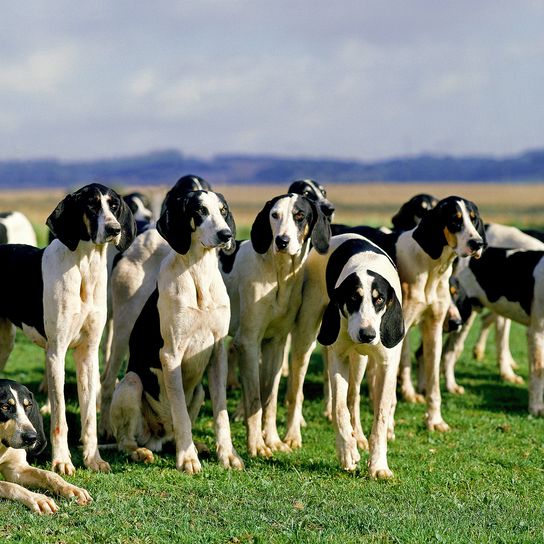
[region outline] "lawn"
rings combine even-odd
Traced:
[[[320,356],[314,356],[305,388],[305,414],[308,425],[303,434],[303,449],[290,454],[277,454],[272,460],[248,459],[245,450],[245,431],[242,423],[232,423],[234,443],[246,462],[245,472],[227,472],[219,467],[214,456],[204,461],[201,475],[187,476],[176,471],[173,453],[158,455],[155,465],[141,466],[128,461],[125,456],[109,449],[102,453],[112,466],[112,474],[95,474],[81,468],[68,480],[89,490],[95,501],[85,508],[59,498],[60,512],[52,517],[37,517],[20,504],[0,500],[0,542],[241,542],[534,542],[544,539],[544,421],[527,416],[527,387],[500,383],[491,346],[483,364],[472,362],[469,346],[459,364],[458,381],[466,387],[466,395],[458,397],[444,393],[443,414],[454,430],[446,434],[428,434],[423,423],[424,406],[398,403],[396,440],[390,444],[389,462],[396,475],[391,482],[370,481],[364,468],[352,475],[342,472],[335,457],[333,427],[321,416],[322,404]],[[27,384],[35,391],[42,377],[43,353],[19,334],[15,348],[4,375]],[[82,465],[78,445],[79,418],[75,393],[75,371],[70,359],[67,373],[71,448],[78,468]],[[211,409],[207,401],[196,427],[195,438],[213,447]],[[514,325],[511,344],[514,356],[521,364],[521,373],[526,377],[526,349],[524,328]],[[363,407],[364,430],[370,429],[371,419],[366,401]],[[50,467],[48,451],[37,464]],[[239,394],[234,393],[229,402],[232,411]],[[280,409],[280,422],[282,429],[286,413]]]

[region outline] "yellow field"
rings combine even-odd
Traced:
[[[485,222],[499,222],[524,226],[544,226],[544,184],[396,184],[364,183],[366,184],[332,185],[328,186],[328,197],[337,206],[336,221],[351,224],[389,225],[391,217],[399,207],[413,195],[422,192],[430,193],[439,198],[451,195],[459,195],[474,201],[479,207]],[[35,225],[43,225],[48,215],[65,194],[62,190],[18,190],[0,191],[0,211],[18,210],[26,214]],[[258,211],[267,200],[286,191],[286,186],[271,185],[261,186],[245,186],[229,185],[215,187],[227,197],[238,225],[250,225]],[[167,187],[156,187],[144,188],[126,188],[127,192],[136,189],[148,194],[158,208]]]

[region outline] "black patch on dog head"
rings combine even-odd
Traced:
[[[324,212],[320,204],[311,200],[306,197],[298,197],[295,206],[302,205],[302,201],[306,201],[310,205],[311,211],[311,221],[309,225],[311,233],[311,239],[312,245],[317,252],[321,254],[325,254],[328,251],[331,234],[331,230],[329,218]]]
[[[119,242],[115,245],[119,252],[124,252],[132,243],[137,234],[137,225],[130,207],[121,196],[111,189],[108,189],[107,195],[109,198],[109,207],[121,227],[121,234]]]
[[[151,202],[147,196],[140,192],[133,192],[122,196],[124,200],[127,204],[134,215],[139,209],[135,199],[139,199],[145,209],[151,210]]]
[[[185,175],[178,179],[174,186],[168,191],[161,206],[161,215],[163,214],[168,204],[169,200],[178,200],[189,192],[202,191],[200,190],[211,191],[212,189],[209,183],[201,177],[194,175]]]
[[[391,259],[394,262],[396,262],[396,243],[400,234],[400,231],[394,231],[391,233],[386,233],[376,228],[368,226],[353,226],[338,224],[332,224],[331,227],[332,235],[334,236],[348,233],[357,234],[369,239],[382,249]]]
[[[232,238],[234,243],[232,243],[229,249],[222,248],[220,253],[222,253],[226,256],[228,256],[236,253],[239,249],[238,245],[234,240],[236,236],[236,226],[233,214],[231,212],[227,202],[224,196],[220,193],[215,193],[221,204],[221,212],[232,234]]]
[[[484,291],[489,301],[493,303],[503,296],[510,302],[517,302],[528,316],[530,317],[534,294],[534,269],[544,256],[544,251],[516,251],[510,254],[512,250],[490,247],[482,255],[480,259],[470,258],[469,266],[479,284]]]
[[[292,193],[299,194],[317,203],[326,217],[330,220],[335,210],[334,205],[327,198],[327,194],[325,189],[322,185],[311,179],[305,179],[303,180],[297,180],[292,182],[288,190],[288,193]]]
[[[393,288],[385,278],[376,272],[368,270],[368,274],[374,278],[371,288],[371,290],[376,289],[380,295],[384,300],[383,304],[377,304],[373,298],[374,305],[377,312],[381,311],[385,303],[386,310],[381,319],[380,330],[380,339],[382,344],[387,348],[391,348],[395,346],[404,338],[405,332],[404,322],[402,308],[400,303]]]
[[[436,198],[428,194],[417,194],[407,202],[403,204],[397,213],[392,217],[392,223],[395,230],[403,231],[410,230],[418,224],[423,216],[431,209],[435,207],[438,202]]]

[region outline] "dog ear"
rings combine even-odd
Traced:
[[[328,251],[331,232],[330,222],[327,217],[323,212],[320,205],[308,199],[308,201],[311,205],[314,219],[312,227],[311,240],[313,246],[319,254],[324,254]]]
[[[124,252],[132,243],[136,235],[137,230],[136,227],[136,222],[130,208],[123,198],[116,194],[116,195],[119,200],[119,207],[116,211],[115,215],[121,227],[121,235],[119,243],[116,246],[119,252]]]
[[[232,242],[228,248],[222,248],[222,251],[227,255],[231,255],[235,252],[236,248],[236,244],[235,240],[236,236],[236,226],[234,218],[231,212],[227,202],[223,195],[220,193],[215,193],[218,197],[223,203],[227,211],[227,215],[225,217],[225,221],[231,231],[232,235]]]
[[[77,194],[68,194],[63,200],[58,203],[56,207],[47,219],[46,224],[55,237],[59,239],[71,251],[75,251],[80,240],[87,241],[91,239],[83,220],[83,211]]]
[[[34,445],[25,451],[29,454],[37,456],[44,450],[47,444],[47,440],[44,432],[43,421],[38,404],[35,399],[33,394],[29,390],[29,394],[32,404],[28,417],[37,435],[37,439]]]
[[[266,253],[272,244],[272,229],[270,223],[270,211],[277,199],[274,199],[267,202],[263,208],[258,214],[253,223],[250,235],[251,241],[253,248],[257,253],[262,254]]]
[[[193,193],[187,193],[186,197],[174,199],[170,198],[156,225],[157,230],[175,251],[183,255],[189,251],[191,243],[191,219],[187,211],[187,207],[188,195]]]
[[[395,230],[411,230],[414,226],[414,218],[413,203],[412,199],[407,202],[403,204],[396,214],[392,218],[392,224]]]
[[[405,329],[402,308],[400,303],[393,289],[391,289],[391,297],[388,302],[386,311],[381,320],[380,331],[380,335],[381,343],[387,348],[391,348],[397,345],[404,337],[405,333]]]
[[[329,302],[325,310],[321,324],[320,330],[317,339],[322,345],[327,346],[332,344],[337,340],[340,330],[340,317],[339,310],[333,302]]]
[[[483,249],[485,250],[488,246],[486,235],[485,225],[481,218],[479,211],[476,205],[472,203],[473,210],[476,216],[476,221],[475,219],[474,225],[477,231],[480,235],[484,244]]]

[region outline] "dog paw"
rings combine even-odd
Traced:
[[[369,470],[370,477],[374,479],[381,480],[391,479],[394,477],[394,473],[386,466],[385,468],[374,468],[370,467]]]
[[[244,462],[237,453],[235,449],[231,447],[232,448],[218,448],[217,454],[219,462],[223,467],[227,469],[240,470],[244,470]]]
[[[62,496],[68,499],[74,499],[78,505],[86,505],[92,502],[92,498],[87,490],[75,486],[68,483],[60,492]]]
[[[363,451],[368,451],[369,447],[369,443],[367,438],[366,437],[362,432],[358,433],[354,432],[354,437],[356,441],[358,448]]]
[[[340,463],[343,469],[350,472],[355,471],[360,460],[360,455],[357,449],[355,441],[354,440],[351,444],[346,444],[338,449],[338,455]]]
[[[143,462],[149,464],[154,462],[154,456],[151,450],[147,448],[143,447],[139,447],[131,453],[131,459],[136,462]]]
[[[192,475],[201,472],[202,468],[199,460],[196,448],[193,443],[186,451],[177,453],[176,467],[178,470]]]
[[[288,432],[284,438],[284,442],[291,450],[300,449],[302,446],[302,438],[300,432]]]
[[[52,498],[46,496],[41,494],[29,492],[28,496],[22,499],[22,502],[31,510],[36,513],[40,515],[47,514],[53,514],[58,511],[58,507]]]
[[[512,374],[501,374],[501,379],[506,382],[514,384],[522,384],[524,383],[524,379],[520,376],[514,373],[510,373]]]
[[[261,441],[256,444],[252,444],[248,445],[248,452],[251,457],[260,457],[269,458],[273,456],[273,451],[263,442],[265,441]]]
[[[543,417],[544,415],[544,404],[542,403],[535,403],[531,406],[529,406],[529,413],[534,416],[537,417]]]
[[[108,473],[111,472],[111,468],[108,462],[103,460],[99,457],[95,457],[84,461],[86,467],[90,470],[94,472]]]
[[[425,397],[421,394],[416,392],[412,389],[413,390],[401,390],[402,397],[405,402],[417,404],[421,404],[425,403]]]
[[[450,426],[444,421],[442,420],[440,421],[433,422],[429,421],[427,423],[427,427],[429,431],[443,432],[447,432],[450,431]]]
[[[60,475],[69,476],[73,476],[75,473],[75,468],[73,464],[69,461],[53,460],[52,463],[52,467],[53,471]]]
[[[270,441],[265,440],[266,445],[269,447],[272,452],[279,452],[288,453],[292,451],[288,444],[282,441],[278,438]]]
[[[447,388],[448,392],[455,395],[462,395],[466,392],[465,391],[464,387],[457,384],[454,384],[454,385]]]
[[[485,354],[485,350],[477,347],[474,347],[473,352],[473,358],[477,361],[483,361]]]

